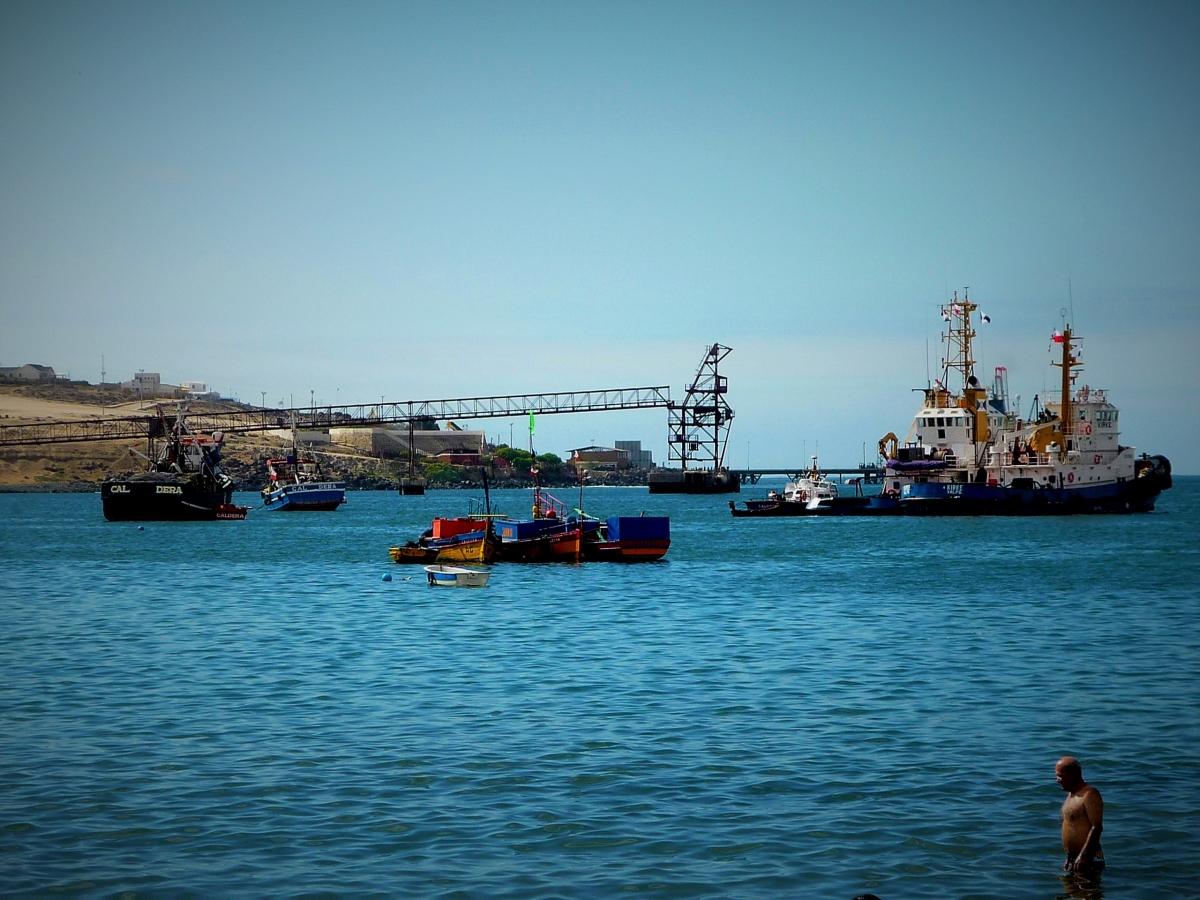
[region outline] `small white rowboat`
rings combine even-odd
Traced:
[[[428,577],[429,586],[474,587],[484,587],[487,583],[491,571],[486,570],[439,564],[440,565],[429,565],[424,567]]]

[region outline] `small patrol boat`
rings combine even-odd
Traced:
[[[810,469],[794,476],[786,485],[782,495],[774,490],[769,491],[766,498],[746,500],[740,510],[733,500],[728,502],[734,517],[766,517],[811,515],[829,511],[839,496],[837,485],[819,471],[818,458],[814,454]]]

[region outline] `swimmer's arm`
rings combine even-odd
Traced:
[[[1087,865],[1092,862],[1099,848],[1100,838],[1103,828],[1103,803],[1099,792],[1095,790],[1089,790],[1084,798],[1084,806],[1088,821],[1091,826],[1083,846],[1076,858],[1075,865]]]

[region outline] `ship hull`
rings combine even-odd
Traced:
[[[209,521],[221,518],[245,518],[244,510],[239,516],[232,515],[230,511],[243,509],[231,505],[231,491],[205,491],[185,482],[144,481],[122,480],[102,483],[101,491],[104,517],[110,521]]]
[[[876,516],[899,515],[903,510],[895,498],[882,496],[862,497],[854,496],[822,500],[819,505],[811,506],[806,503],[794,501],[747,501],[744,508],[740,509],[730,500],[730,509],[734,517],[790,517],[813,516]]]
[[[670,540],[631,540],[608,542],[585,542],[583,546],[583,559],[590,560],[612,562],[648,562],[658,560],[665,556],[670,546]]]
[[[420,496],[425,494],[426,490],[426,484],[424,478],[403,477],[400,481],[398,489],[398,493],[403,496]]]
[[[740,492],[740,482],[737,477],[723,470],[714,474],[711,470],[689,470],[657,469],[651,471],[647,477],[648,491],[652,494],[716,494]]]
[[[1018,489],[970,483],[961,484],[931,483],[904,485],[899,503],[901,511],[906,515],[932,516],[1039,515],[1058,515],[1149,512],[1153,510],[1158,495],[1172,484],[1168,473],[1164,476],[1152,475],[1121,482],[1061,489],[1051,488]]]
[[[477,539],[453,542],[434,546],[437,552],[436,559],[437,563],[454,562],[483,564],[490,563],[496,558],[496,548],[495,541],[489,536],[485,536],[481,531]]]
[[[327,511],[336,510],[345,500],[345,488],[343,483],[320,483],[312,484],[288,485],[269,492],[264,499],[264,507],[269,510],[286,511]]]

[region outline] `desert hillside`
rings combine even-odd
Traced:
[[[37,490],[95,490],[106,476],[142,470],[144,462],[130,451],[131,446],[144,453],[146,447],[138,442],[83,442],[0,448],[0,489]],[[117,388],[73,384],[63,385],[0,386],[0,426],[143,414],[153,406]],[[226,441],[225,468],[243,490],[256,490],[266,481],[266,460],[287,447],[286,442],[264,434],[230,435]],[[318,452],[317,457],[330,474],[345,480],[350,487],[366,488],[385,487],[396,482],[399,464],[347,452]],[[220,404],[192,404],[191,408],[220,409]]]

